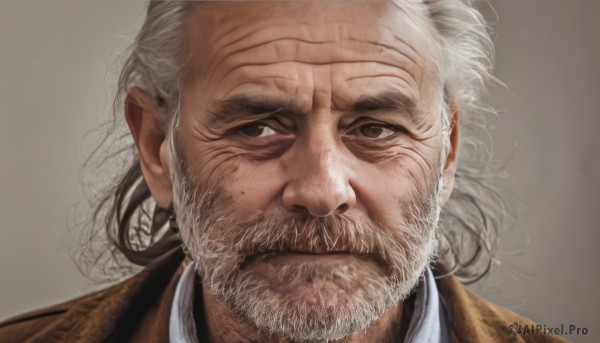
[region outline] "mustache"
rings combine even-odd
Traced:
[[[434,232],[436,200],[434,189],[436,185],[432,182],[424,187],[418,187],[404,204],[399,204],[395,223],[386,226],[374,221],[365,214],[350,211],[323,217],[316,217],[308,214],[294,213],[267,216],[264,212],[259,212],[241,221],[224,189],[211,183],[200,186],[184,176],[180,185],[182,191],[180,195],[175,194],[175,208],[179,212],[178,219],[186,230],[182,234],[187,234],[187,242],[198,253],[202,252],[202,258],[196,258],[208,267],[226,259],[231,267],[239,269],[253,260],[270,254],[295,252],[308,254],[349,253],[375,262],[387,273],[402,273],[420,253],[419,247],[425,246]]]
[[[372,260],[379,265],[386,271],[392,273],[394,265],[406,263],[406,251],[410,251],[410,247],[419,246],[423,243],[423,233],[410,223],[404,223],[400,227],[390,228],[377,223],[367,218],[361,218],[348,214],[339,214],[326,217],[316,217],[308,215],[298,215],[275,217],[269,217],[259,214],[249,221],[236,226],[228,226],[228,230],[233,229],[233,238],[230,248],[239,258],[238,263],[241,268],[256,259],[267,257],[272,254],[285,253],[323,254],[346,253],[352,254],[362,258]]]
[[[242,254],[277,252],[295,252],[311,254],[318,254],[347,252],[359,254],[370,254],[374,249],[374,244],[363,238],[367,238],[367,233],[380,228],[376,225],[357,220],[349,216],[339,215],[328,217],[316,217],[300,215],[296,216],[288,216],[281,218],[265,218],[261,216],[251,222],[242,225],[243,229],[236,238],[236,249]]]

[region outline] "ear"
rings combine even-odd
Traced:
[[[129,91],[125,101],[125,117],[128,125],[133,137],[139,154],[140,164],[144,179],[154,199],[159,207],[166,208],[171,207],[172,193],[172,188],[169,171],[168,156],[167,125],[164,120],[160,120],[160,110],[154,101],[153,97],[145,91],[139,88],[134,88]]]
[[[450,148],[443,171],[443,188],[441,196],[441,201],[442,207],[448,201],[452,192],[455,178],[458,151],[460,140],[460,113],[455,103],[450,106]]]

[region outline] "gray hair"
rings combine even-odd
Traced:
[[[85,274],[102,267],[101,276],[109,279],[129,274],[132,264],[145,265],[180,244],[172,232],[167,229],[169,210],[156,207],[141,173],[137,151],[128,136],[116,128],[122,126],[122,108],[124,99],[129,89],[139,87],[151,94],[162,111],[162,119],[173,129],[177,127],[185,62],[183,37],[186,18],[198,1],[163,1],[151,0],[148,6],[147,17],[130,50],[119,78],[117,94],[113,105],[114,117],[111,129],[102,143],[114,146],[116,141],[125,140],[126,147],[109,156],[113,158],[118,157],[125,165],[112,183],[95,200],[95,209],[87,225],[90,249],[83,249],[79,260]],[[507,206],[499,194],[493,180],[502,175],[491,166],[491,150],[485,139],[485,115],[491,111],[481,106],[480,99],[491,77],[494,50],[486,22],[473,0],[422,0],[436,28],[435,36],[442,58],[440,72],[444,94],[443,115],[446,131],[451,124],[451,106],[455,106],[461,113],[461,140],[454,190],[440,217],[436,270],[439,275],[454,274],[465,283],[477,281],[488,272],[494,258]],[[97,241],[103,228],[110,238],[106,245],[99,247]],[[93,155],[99,156],[103,149],[97,149]],[[105,155],[99,164],[103,164],[108,160]]]

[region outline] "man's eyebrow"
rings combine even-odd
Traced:
[[[413,98],[397,91],[387,91],[374,95],[362,96],[350,106],[350,111],[358,114],[362,113],[383,112],[389,111],[398,112],[406,116],[412,121],[417,121],[421,115],[421,112]]]
[[[242,95],[218,101],[212,106],[213,110],[209,111],[212,117],[210,121],[214,124],[225,124],[233,122],[240,119],[248,119],[254,117],[260,117],[271,114],[278,113],[283,113],[287,115],[301,115],[302,111],[296,107],[288,100],[257,96],[259,97],[251,96]]]

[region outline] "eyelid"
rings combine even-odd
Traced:
[[[267,159],[272,158],[281,154],[291,146],[295,140],[294,137],[285,130],[279,121],[275,120],[266,120],[262,119],[246,123],[242,125],[238,125],[228,130],[226,135],[234,144],[238,144],[240,148],[245,149],[256,159]],[[254,137],[247,135],[242,132],[243,128],[251,125],[260,125],[269,128],[275,132],[266,136],[262,136]]]
[[[269,117],[258,121],[246,124],[247,125],[259,125],[261,124],[269,128],[278,133],[282,133],[288,129],[288,127],[281,122],[278,118],[274,117]]]
[[[274,141],[289,139],[293,129],[282,123],[277,117],[273,116],[267,118],[263,118],[237,125],[229,129],[226,134],[247,141],[248,144],[260,145],[267,144],[267,142],[276,142]],[[251,137],[243,133],[243,129],[255,125],[265,126],[275,132],[274,133],[266,136]]]
[[[347,126],[348,128],[345,132],[350,132],[354,131],[358,129],[362,126],[369,125],[375,125],[383,127],[392,130],[396,132],[403,132],[407,130],[404,127],[397,125],[384,122],[370,118],[366,117],[360,117],[353,121]]]
[[[274,127],[272,118],[266,117],[268,118],[256,118],[253,120],[248,119],[248,120],[239,121],[236,123],[232,123],[231,127],[226,130],[230,133],[233,132],[238,132],[242,129],[250,126],[257,125],[263,125],[272,129],[275,131],[279,132],[282,131]],[[275,121],[279,126],[283,126],[279,121]]]

